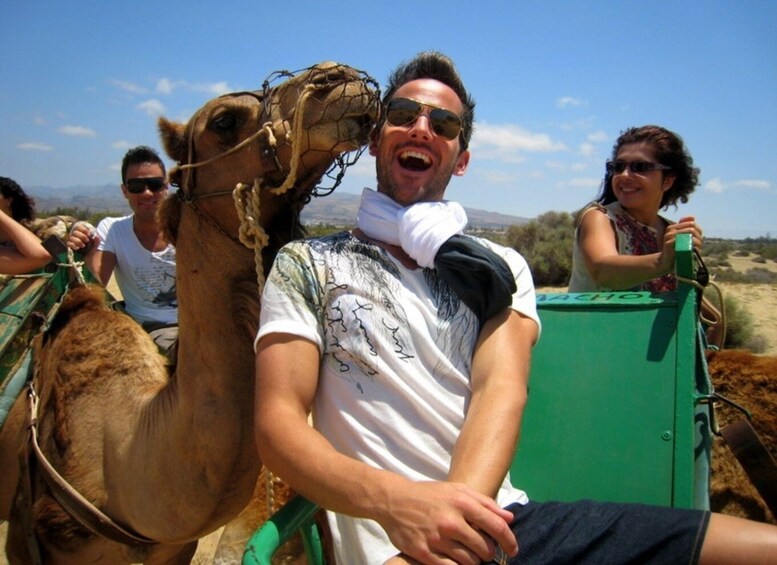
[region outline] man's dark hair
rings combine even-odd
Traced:
[[[0,192],[6,198],[11,199],[11,215],[13,219],[19,222],[31,222],[35,217],[35,203],[33,199],[27,195],[18,183],[12,179],[7,177],[0,177]]]
[[[126,183],[126,173],[129,166],[147,163],[151,163],[160,165],[164,176],[166,172],[165,164],[155,150],[147,146],[137,146],[127,151],[123,159],[121,168],[122,184]]]
[[[392,99],[397,89],[409,82],[420,79],[434,79],[450,87],[457,95],[461,101],[464,109],[462,117],[461,148],[461,152],[467,149],[471,138],[473,127],[475,101],[467,91],[459,74],[452,60],[444,54],[434,51],[428,51],[417,54],[411,61],[400,64],[390,76],[387,88],[383,98],[384,106]]]

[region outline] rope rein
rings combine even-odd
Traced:
[[[701,255],[695,248],[694,254],[699,264],[695,279],[688,278],[675,274],[676,280],[690,285],[696,288],[699,292],[699,317],[700,321],[709,327],[720,328],[720,333],[716,345],[720,350],[725,343],[726,331],[726,312],[724,298],[721,287],[714,281],[711,278]],[[719,307],[717,307],[711,301],[704,297],[704,292],[708,284],[716,291]],[[712,314],[712,318],[705,316],[702,305],[706,308],[708,314]]]

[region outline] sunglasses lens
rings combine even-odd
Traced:
[[[396,98],[389,102],[387,109],[386,119],[391,125],[398,126],[406,125],[414,121],[419,115],[422,109],[421,104],[410,99]]]
[[[642,174],[653,170],[657,168],[657,166],[651,162],[641,161],[625,162],[627,161],[615,160],[617,161],[607,163],[607,171],[616,174],[622,174],[627,168],[631,173]]]
[[[149,178],[140,178],[128,179],[126,185],[129,192],[133,194],[141,194],[148,188],[153,193],[159,192],[165,188],[165,183],[163,178],[157,177],[153,177]]]
[[[461,129],[461,120],[456,114],[448,110],[442,109],[433,109],[430,113],[430,120],[435,133],[453,141],[458,136]]]

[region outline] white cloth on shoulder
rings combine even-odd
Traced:
[[[435,256],[442,245],[454,235],[462,234],[468,220],[465,210],[459,203],[449,201],[423,202],[403,207],[388,196],[368,188],[364,188],[357,217],[357,226],[369,237],[387,243],[399,246],[422,267],[433,268]]]

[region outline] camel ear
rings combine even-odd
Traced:
[[[187,156],[187,149],[185,133],[186,125],[176,122],[170,121],[161,116],[158,121],[158,127],[163,146],[166,152],[171,159],[179,163],[184,162]]]

